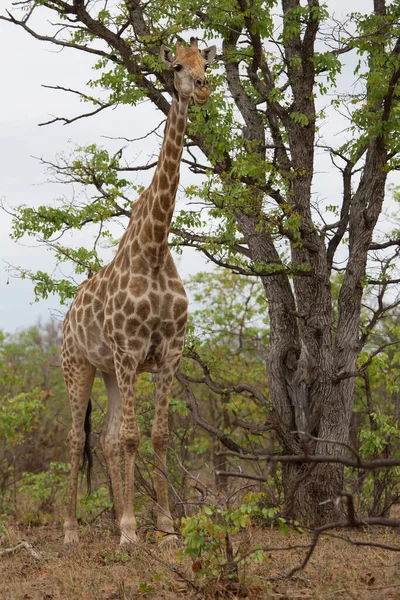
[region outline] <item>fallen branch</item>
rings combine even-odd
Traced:
[[[33,548],[28,542],[24,541],[19,541],[14,547],[3,549],[0,550],[0,556],[14,553],[24,549],[33,557],[36,559],[42,559],[42,554],[33,549]]]

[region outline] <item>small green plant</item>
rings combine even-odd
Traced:
[[[106,553],[103,557],[103,561],[105,564],[124,563],[128,562],[130,559],[129,555],[121,550],[118,549],[112,552],[108,553]]]
[[[0,520],[0,540],[2,540],[9,537],[9,532],[6,525],[4,521]]]
[[[248,544],[239,544],[235,552],[233,548],[232,536],[249,529],[253,525],[263,525],[278,526],[280,533],[286,535],[289,529],[286,520],[277,515],[278,509],[273,507],[267,508],[263,507],[261,502],[264,493],[255,494],[251,492],[246,495],[242,504],[236,508],[216,506],[207,506],[195,515],[183,519],[181,531],[183,538],[183,548],[179,553],[188,555],[193,561],[193,570],[199,580],[210,582],[221,582],[246,585],[245,577],[246,569],[250,563],[266,560],[261,548],[255,547],[249,551]]]
[[[359,438],[361,442],[360,453],[362,457],[370,458],[374,458],[380,454],[387,446],[392,446],[400,441],[400,431],[397,422],[391,415],[377,411],[375,412],[371,412],[369,416],[373,423],[373,427],[364,426],[360,431]]]
[[[85,521],[90,521],[95,518],[101,513],[110,507],[110,500],[109,491],[106,487],[102,487],[97,490],[91,492],[91,494],[78,499],[77,512],[78,519]]]
[[[38,473],[24,473],[19,489],[19,493],[25,507],[23,521],[35,527],[53,518],[57,507],[60,508],[67,496],[69,464],[56,462],[51,462],[49,470]],[[107,488],[103,487],[78,500],[77,513],[78,519],[89,522],[110,506],[109,492]]]
[[[138,593],[143,596],[149,593],[151,593],[155,591],[155,587],[150,584],[144,582],[140,582],[137,586]]]

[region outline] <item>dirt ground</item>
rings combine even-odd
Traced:
[[[214,582],[201,573],[200,566],[187,558],[177,559],[177,548],[163,548],[153,540],[142,541],[128,552],[118,549],[118,537],[98,526],[86,527],[81,531],[79,547],[64,548],[61,526],[48,526],[9,528],[7,537],[2,539],[1,549],[14,546],[19,540],[26,540],[41,557],[35,558],[26,549],[0,555],[0,600],[135,600],[141,598],[152,600],[201,600],[245,598],[249,600],[278,599],[315,599],[326,600],[347,599],[400,600],[400,532],[376,529],[366,532],[331,532],[338,535],[347,536],[357,543],[366,542],[374,545],[365,547],[351,544],[340,539],[325,535],[320,541],[305,570],[297,572],[292,578],[284,577],[291,569],[301,564],[307,552],[307,548],[296,548],[289,550],[273,550],[277,547],[306,546],[312,538],[306,533],[283,536],[272,530],[253,530],[246,541],[251,549],[257,544],[264,546],[262,561],[251,564],[243,575],[247,583],[240,592],[234,585],[230,590],[221,582]],[[397,553],[381,546],[397,546]]]

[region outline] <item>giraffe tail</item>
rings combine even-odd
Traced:
[[[90,443],[91,424],[91,420],[92,404],[90,398],[89,400],[85,417],[84,427],[85,435],[85,441],[83,453],[83,461],[82,468],[84,471],[86,467],[87,489],[87,494],[90,495],[91,493],[91,476],[93,464],[93,458]]]

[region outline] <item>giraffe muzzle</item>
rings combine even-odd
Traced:
[[[201,106],[206,104],[209,98],[210,94],[210,90],[208,86],[204,86],[200,88],[196,88],[193,94],[193,101],[195,105]]]

